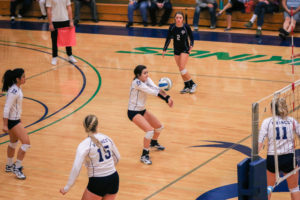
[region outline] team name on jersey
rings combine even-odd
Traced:
[[[276,125],[283,124],[291,124],[293,122],[289,121],[276,121]],[[272,123],[273,125],[273,122]]]

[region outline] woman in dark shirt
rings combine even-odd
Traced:
[[[183,94],[186,93],[195,93],[197,85],[194,83],[190,75],[185,67],[188,60],[188,58],[194,44],[194,40],[192,32],[190,26],[187,24],[183,23],[184,16],[182,12],[177,12],[175,15],[175,21],[176,23],[170,25],[162,54],[164,58],[164,56],[172,38],[173,38],[174,53],[174,57],[177,65],[179,68],[182,78],[184,82],[184,89],[179,92]]]

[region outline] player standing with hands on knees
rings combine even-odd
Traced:
[[[4,107],[3,122],[3,131],[9,134],[9,139],[10,141],[7,150],[7,162],[5,172],[14,172],[18,179],[24,180],[26,177],[22,171],[22,162],[28,149],[30,148],[30,142],[29,137],[25,129],[20,120],[22,112],[22,106],[23,94],[20,86],[25,84],[25,73],[23,68],[17,68],[13,70],[7,70],[4,75],[2,80],[3,84],[2,91],[7,93],[6,98],[6,102]],[[13,159],[18,142],[19,139],[22,144],[18,151],[16,163],[13,163]]]
[[[74,162],[67,185],[63,188],[59,190],[63,195],[67,193],[75,182],[76,179],[80,172],[82,165],[84,161],[87,168],[89,179],[88,185],[82,197],[82,200],[115,200],[119,187],[119,176],[116,170],[115,166],[118,162],[120,158],[120,155],[117,148],[112,140],[107,136],[101,133],[97,132],[98,122],[98,118],[94,115],[88,115],[84,120],[83,124],[86,132],[88,133],[88,137],[80,143],[78,147],[76,152],[76,156]]]
[[[135,124],[145,132],[144,142],[144,146],[140,161],[148,165],[152,164],[149,155],[149,150],[150,146],[155,148],[158,150],[163,150],[166,148],[159,144],[157,140],[160,134],[164,127],[161,123],[150,111],[146,110],[145,105],[147,97],[147,94],[149,94],[157,96],[167,103],[171,108],[173,105],[173,101],[170,96],[166,94],[166,92],[160,89],[153,82],[150,78],[148,73],[148,69],[143,65],[138,65],[134,70],[135,77],[131,84],[129,101],[128,110],[128,118]]]
[[[264,139],[268,138],[267,168],[267,182],[268,186],[275,186],[275,166],[274,162],[275,158],[274,142],[276,142],[277,151],[278,159],[278,164],[279,170],[285,174],[287,174],[294,170],[297,165],[297,160],[296,162],[296,166],[294,166],[295,146],[294,136],[293,131],[295,131],[299,137],[300,133],[300,128],[298,122],[293,118],[288,116],[288,109],[285,98],[279,98],[275,101],[276,125],[275,129],[276,131],[276,138],[273,137],[274,133],[273,132],[274,128],[273,121],[273,117],[266,118],[262,123],[259,135],[259,152],[263,147]],[[290,191],[292,200],[300,200],[300,194],[298,182],[298,171],[286,179]],[[270,200],[271,196],[270,192],[268,199]],[[271,111],[272,109],[272,103],[271,105]]]
[[[174,53],[174,57],[177,65],[179,68],[182,78],[184,82],[184,86],[183,90],[180,91],[181,94],[188,93],[194,93],[196,92],[196,88],[197,86],[192,79],[186,68],[186,66],[189,56],[194,44],[194,39],[192,31],[189,25],[184,23],[183,22],[184,16],[182,12],[176,12],[175,17],[175,23],[171,24],[169,28],[168,33],[163,50],[162,56],[165,57],[164,56],[172,38],[173,38]]]

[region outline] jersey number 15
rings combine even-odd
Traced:
[[[106,152],[104,156],[106,158],[104,159],[109,159],[111,157],[111,153],[109,149],[109,148],[108,144],[107,146],[103,146]],[[98,149],[99,157],[99,162],[103,162],[104,160],[101,150],[102,149]]]

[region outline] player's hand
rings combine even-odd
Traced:
[[[54,31],[55,30],[53,24],[54,23],[50,23],[49,25],[49,29],[50,31]]]
[[[209,3],[208,2],[207,7],[212,8],[213,8],[213,4]]]
[[[4,133],[8,133],[8,127],[7,126],[3,126],[3,129],[2,129]]]
[[[69,25],[72,29],[74,26],[73,20],[70,20],[70,23]]]
[[[193,46],[190,46],[189,52],[190,54],[193,48]]]
[[[163,51],[162,54],[163,59],[164,58],[166,51]]]
[[[296,55],[291,56],[291,58],[295,58],[300,57],[300,53],[298,54],[294,54]]]
[[[171,96],[168,101],[168,103],[169,107],[173,107],[173,99],[172,101]]]
[[[61,188],[60,191],[61,194],[65,195],[67,192],[63,189],[65,188]]]
[[[135,1],[130,1],[129,3],[131,6],[134,2]]]

